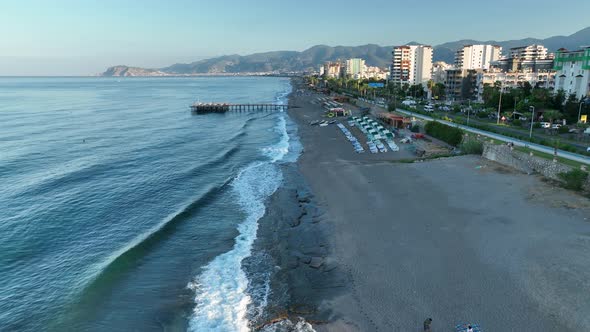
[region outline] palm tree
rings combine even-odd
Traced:
[[[548,118],[550,123],[553,124],[553,121],[561,119],[563,116],[563,114],[558,111],[554,110],[548,110],[543,113],[544,118]]]

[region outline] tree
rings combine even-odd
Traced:
[[[526,98],[530,96],[533,88],[529,82],[527,81],[526,81],[522,84],[521,88],[523,93],[523,97]]]
[[[445,98],[445,85],[442,83],[435,83],[433,87],[431,91],[432,91],[432,95],[434,99],[440,100]]]
[[[543,118],[545,119],[549,119],[549,121],[552,125],[554,120],[558,120],[562,118],[563,116],[563,114],[556,110],[548,110],[543,113]]]
[[[493,85],[485,84],[483,90],[482,97],[484,101],[484,105],[487,107],[497,107],[497,106],[499,102],[500,88],[499,84],[495,84],[499,82],[497,82]]]
[[[421,84],[417,84],[410,86],[408,90],[409,95],[413,96],[417,98],[423,98],[425,93],[424,88]]]
[[[578,114],[580,105],[580,101],[577,98],[575,94],[570,94],[567,99],[564,106],[563,107],[564,112],[564,116],[568,124],[569,123],[577,123],[578,121]]]
[[[551,103],[551,107],[555,109],[561,109],[563,106],[566,100],[566,94],[564,90],[563,89],[559,89],[556,94],[553,95]]]

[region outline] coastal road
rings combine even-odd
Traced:
[[[400,109],[396,109],[396,112],[429,121],[434,121],[459,128],[472,133],[478,134],[502,141],[507,142],[511,142],[517,146],[526,147],[533,150],[549,154],[554,154],[554,149],[541,145],[509,137],[502,135],[489,132],[443,120],[437,119],[417,113]],[[558,149],[557,152],[558,156],[574,161],[590,165],[590,157]]]

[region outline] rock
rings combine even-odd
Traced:
[[[317,269],[321,267],[323,263],[323,258],[319,257],[312,257],[310,262],[309,265],[311,267]]]
[[[294,256],[289,256],[287,263],[287,268],[292,269],[297,268],[298,264],[298,257]]]

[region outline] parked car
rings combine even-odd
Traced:
[[[560,124],[554,124],[550,127],[553,129],[558,129],[563,126]]]
[[[428,104],[428,106],[427,104],[424,108],[425,111],[429,112],[433,112],[434,108],[433,105]]]
[[[547,129],[551,128],[551,124],[548,122],[540,122],[541,128]]]

